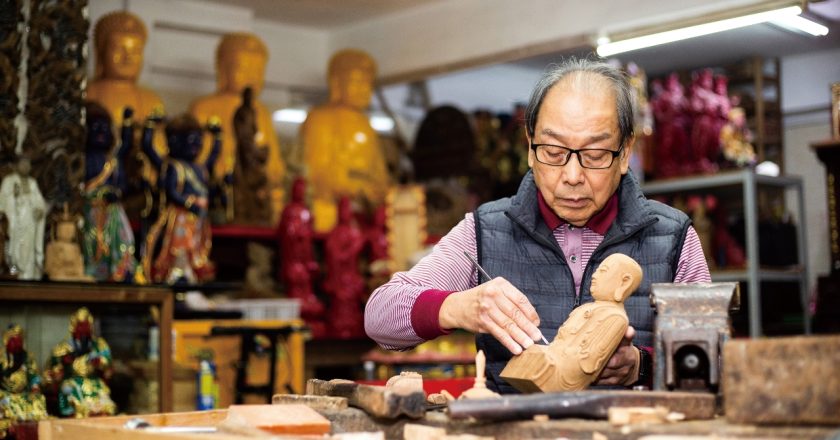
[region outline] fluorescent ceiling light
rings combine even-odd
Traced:
[[[273,120],[276,122],[298,123],[303,123],[307,116],[307,111],[302,109],[287,108],[278,110],[273,113]]]
[[[790,30],[796,30],[804,32],[814,36],[823,36],[827,35],[829,31],[828,27],[804,17],[797,15],[792,15],[779,18],[772,21],[772,23]]]
[[[380,116],[376,115],[370,117],[370,122],[373,129],[379,132],[390,132],[394,127],[394,121],[392,118],[385,116]]]
[[[798,6],[790,6],[784,8],[735,17],[697,25],[622,40],[599,45],[597,49],[598,55],[604,57],[620,53],[687,39],[762,23],[799,15],[803,10]]]
[[[308,112],[305,109],[289,108],[278,110],[273,113],[273,120],[276,122],[297,124],[301,124],[306,120]],[[393,119],[387,116],[378,115],[370,116],[370,123],[373,129],[379,132],[389,132],[393,130],[395,124]]]

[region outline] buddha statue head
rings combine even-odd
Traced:
[[[143,52],[147,37],[146,27],[138,17],[126,11],[111,12],[99,19],[95,26],[94,33],[95,54],[96,58],[95,79],[101,78],[136,81],[143,67]]]
[[[97,103],[92,101],[85,102],[87,134],[86,143],[86,148],[88,152],[108,152],[114,144],[114,136],[112,130],[112,123],[110,114],[106,109]]]
[[[376,73],[376,64],[372,57],[363,51],[355,49],[344,49],[334,54],[329,62],[328,73],[329,94],[331,103],[344,104],[363,111],[369,105],[373,90]]]
[[[229,92],[239,94],[247,87],[252,87],[254,96],[258,96],[263,87],[265,71],[268,59],[268,50],[262,41],[255,35],[248,33],[230,33],[223,36],[217,48],[216,55],[217,87],[218,92]]]
[[[182,114],[172,119],[167,125],[165,130],[169,155],[174,158],[191,162],[195,160],[202,148],[203,142],[203,135],[202,128],[196,119],[191,114]]]
[[[636,290],[642,281],[643,273],[641,268],[637,262],[628,256],[623,254],[612,254],[605,259],[597,268],[591,279],[590,292],[593,298],[600,301],[607,301],[622,302]]]

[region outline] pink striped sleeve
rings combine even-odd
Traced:
[[[476,241],[473,215],[470,213],[433,247],[433,251],[408,271],[395,273],[390,281],[375,290],[365,306],[365,328],[367,335],[385,349],[408,349],[426,340],[419,336],[412,325],[412,310],[419,297],[426,291],[462,291],[475,286],[476,279],[475,270],[464,255],[465,251],[476,257]],[[433,321],[435,317],[427,316],[424,321]],[[416,314],[414,318],[418,322]]]
[[[677,272],[673,282],[677,283],[688,283],[711,282],[711,278],[709,270],[699,238],[695,229],[691,225],[686,234],[680,257],[678,263]]]

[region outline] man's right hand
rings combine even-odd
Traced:
[[[540,321],[536,311],[524,294],[503,278],[498,277],[471,289],[451,294],[446,298],[440,308],[439,317],[440,327],[446,329],[461,328],[474,333],[490,333],[509,350],[516,356],[542,338],[538,326]]]

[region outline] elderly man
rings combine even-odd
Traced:
[[[644,274],[642,284],[625,303],[631,326],[595,384],[628,386],[646,382],[651,362],[653,312],[649,304],[650,284],[657,282],[709,282],[710,276],[697,235],[686,214],[644,197],[628,165],[634,142],[632,89],[623,73],[604,62],[571,59],[545,73],[532,94],[526,114],[530,170],[513,197],[485,203],[451,230],[430,254],[409,271],[395,274],[392,279],[373,293],[366,307],[365,325],[368,335],[387,349],[406,349],[459,328],[475,333],[477,348],[486,351],[488,386],[501,392],[516,392],[498,376],[509,359],[542,338],[553,338],[574,307],[593,300],[589,293],[593,270],[609,255],[622,252],[640,263]],[[488,273],[497,277],[483,284],[475,268],[463,254],[475,255]]]

